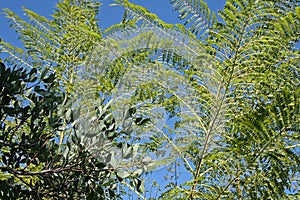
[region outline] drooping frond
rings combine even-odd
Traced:
[[[23,49],[19,48],[17,48],[13,46],[9,43],[1,41],[0,42],[0,53],[8,53],[9,55],[9,59],[8,57],[7,62],[11,63],[13,65],[19,64],[19,63],[29,68],[35,68],[31,64],[27,62],[25,58],[24,59]]]
[[[190,31],[183,26],[179,24],[177,25],[169,24],[165,22],[158,18],[156,14],[150,12],[146,9],[142,7],[124,0],[118,0],[116,5],[122,6],[127,12],[126,13],[127,20],[133,20],[137,27],[136,29],[133,29],[135,36],[139,32],[153,32],[158,37],[165,38],[174,42],[174,44],[178,42],[178,45],[172,45],[175,46],[180,46],[185,47],[187,51],[191,51],[193,54],[197,53],[197,49],[200,49],[201,52],[201,47],[199,47],[199,43]],[[190,42],[190,45],[185,44]],[[189,47],[193,46],[194,48]]]
[[[276,90],[276,96],[273,102],[263,102],[250,112],[236,118],[239,127],[232,133],[241,135],[237,138],[233,135],[231,143],[228,150],[233,155],[236,160],[244,160],[243,164],[236,164],[236,176],[232,177],[224,187],[217,197],[220,197],[227,190],[232,190],[236,192],[240,189],[247,191],[244,197],[252,199],[258,196],[262,198],[271,196],[274,198],[282,198],[285,194],[287,190],[292,191],[294,187],[299,187],[299,182],[293,182],[293,186],[289,184],[299,175],[297,175],[299,168],[299,149],[296,148],[299,144],[296,137],[299,131],[299,89],[292,91],[288,91],[287,88],[281,88]]]
[[[24,8],[28,21],[19,17],[11,11],[7,9],[5,11],[6,16],[10,19],[11,27],[15,29],[19,35],[22,42],[26,50],[22,57],[21,63],[24,62],[35,68],[51,68],[55,70],[60,78],[68,89],[66,90],[72,89],[80,63],[84,60],[89,51],[93,49],[101,40],[102,36],[98,26],[96,16],[100,6],[99,2],[93,1],[67,1],[62,1],[57,4],[57,9],[53,15],[53,20],[49,20],[25,8]],[[17,52],[10,51],[10,53],[13,57],[17,56]],[[1,43],[3,49],[9,48],[5,43]]]
[[[210,10],[207,4],[207,3],[202,0],[170,0],[170,3],[173,4],[174,9],[180,13],[179,17],[180,19],[185,21],[184,24],[188,30],[189,30],[197,36],[200,37],[204,35],[206,35],[207,30],[212,29],[212,27],[216,21],[216,16],[214,12]]]

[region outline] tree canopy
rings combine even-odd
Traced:
[[[298,0],[227,0],[223,10],[215,14],[203,0],[169,0],[183,24],[168,24],[143,7],[124,0],[116,0],[114,6],[124,7],[124,14],[121,22],[103,31],[99,27],[97,16],[100,6],[99,2],[91,0],[63,0],[58,3],[51,20],[24,8],[28,19],[23,19],[6,8],[5,13],[23,43],[23,48],[14,47],[7,42],[0,42],[0,51],[10,54],[5,61],[11,68],[1,63],[0,89],[1,101],[0,106],[2,132],[0,136],[0,194],[2,198],[16,199],[27,198],[50,199],[73,198],[99,199],[130,198],[130,189],[135,193],[133,198],[152,199],[298,199],[300,194],[299,176],[300,164],[299,156],[300,94],[299,59],[300,9]],[[162,171],[165,177],[166,184],[160,183]]]

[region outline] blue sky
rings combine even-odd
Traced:
[[[59,0],[0,0],[0,7],[1,13],[4,8],[8,8],[19,15],[23,17],[22,7],[25,7],[43,16],[48,17],[52,14],[56,4]],[[169,23],[179,23],[176,12],[172,11],[172,7],[168,0],[131,0],[131,2],[139,4],[144,6],[152,12],[156,13],[160,18]],[[111,7],[108,5],[114,2],[114,0],[102,0],[102,5],[101,10],[99,18],[100,20],[100,27],[105,29],[114,24],[119,23],[122,17],[122,8],[118,7]],[[17,36],[14,31],[8,28],[8,21],[2,13],[0,17],[0,36],[4,41],[9,42],[16,45],[20,47],[21,44],[17,41]],[[207,0],[209,7],[215,11],[223,8],[225,0]]]

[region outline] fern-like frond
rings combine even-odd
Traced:
[[[207,3],[202,0],[170,0],[170,3],[173,4],[174,9],[180,13],[179,17],[180,19],[185,21],[184,24],[188,30],[189,30],[193,33],[200,38],[204,36],[209,29],[212,29],[212,27],[217,20],[216,21],[216,16],[214,12],[209,9]]]
[[[194,54],[202,54],[197,52],[197,48],[199,48],[199,44],[201,46],[194,35],[182,25],[178,25],[168,24],[157,17],[157,15],[150,12],[146,9],[138,5],[128,2],[129,1],[118,0],[116,5],[122,6],[127,12],[127,20],[133,20],[139,26],[138,31],[150,31],[154,32],[157,36],[160,35],[160,37],[166,38],[175,42],[180,46],[185,47],[187,51],[191,51]],[[190,42],[190,45],[187,45],[188,42]],[[186,41],[183,41],[185,37]],[[192,45],[195,48],[191,48]]]
[[[7,58],[8,63],[12,64],[13,65],[23,65],[29,68],[34,68],[34,66],[27,62],[25,58],[24,57],[24,53],[23,55],[24,50],[20,48],[17,48],[13,46],[9,43],[1,41],[0,42],[0,53],[7,53],[9,56],[8,60]]]
[[[24,8],[28,20],[21,18],[6,8],[5,12],[6,16],[10,19],[11,25],[18,33],[25,48],[24,55],[26,62],[30,65],[40,69],[47,68],[53,68],[57,73],[57,74],[67,87],[72,90],[72,85],[76,78],[76,74],[79,69],[79,65],[83,61],[85,57],[101,40],[101,33],[97,23],[96,15],[99,10],[100,2],[92,1],[66,1],[58,2],[57,8],[58,8],[53,16],[54,20],[48,20],[29,10]]]
[[[220,197],[227,190],[233,187],[236,192],[239,183],[240,190],[248,192],[244,194],[246,198],[266,197],[271,196],[273,197],[282,198],[286,196],[286,190],[290,190],[281,185],[288,185],[296,175],[299,168],[299,151],[294,147],[290,147],[296,142],[295,133],[299,131],[299,100],[298,102],[299,89],[292,93],[285,88],[276,91],[276,97],[272,103],[267,102],[260,105],[257,109],[236,118],[240,127],[234,131],[233,134],[241,134],[238,138],[234,137],[228,150],[235,154],[235,159],[242,159],[245,161],[238,166],[236,175],[228,183],[218,197]],[[255,193],[250,192],[257,188]],[[299,183],[293,183],[298,185],[299,188]]]

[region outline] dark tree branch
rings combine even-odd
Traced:
[[[84,172],[83,170],[79,169],[75,169],[73,168],[80,164],[78,163],[74,163],[76,164],[68,165],[70,166],[54,169],[50,169],[39,171],[34,172],[21,170],[17,170],[13,168],[6,166],[0,166],[0,170],[2,171],[6,171],[11,173],[15,175],[25,175],[32,176],[41,175],[50,174],[59,173],[65,171],[75,171]]]

